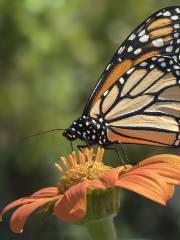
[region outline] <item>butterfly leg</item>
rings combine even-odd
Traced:
[[[90,148],[90,146],[88,145],[77,145],[77,147],[79,150],[79,151],[83,152],[82,149],[87,148],[85,147]]]
[[[111,150],[113,150],[116,154],[117,158],[118,156],[118,161],[119,159],[122,163],[122,164],[126,170],[126,164],[120,152],[114,147],[115,148],[111,147],[106,147],[106,149]]]
[[[73,151],[74,150],[73,146],[73,142],[71,140],[71,150]]]
[[[127,163],[131,164],[129,159],[128,158],[127,154],[121,143],[120,141],[118,146],[120,146],[124,159],[126,159]]]

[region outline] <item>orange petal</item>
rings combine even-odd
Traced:
[[[88,180],[88,186],[86,186],[90,189],[106,189],[105,185],[99,180],[97,179],[93,180]]]
[[[163,194],[166,198],[168,195],[169,185],[163,180],[165,179],[159,178],[159,176],[155,173],[150,173],[144,172],[144,174],[138,174],[140,175],[133,174],[124,176],[123,179],[132,179],[132,181],[136,181],[136,183],[145,187],[146,188],[147,188],[153,192],[155,192],[162,195],[163,197]]]
[[[180,167],[180,156],[175,155],[171,154],[162,154],[158,155],[152,156],[144,160],[139,163],[140,166],[148,164],[154,162],[154,163],[157,162],[167,162],[171,164],[173,164]]]
[[[10,224],[11,230],[15,233],[22,233],[24,226],[25,222],[26,224],[27,219],[31,213],[32,213],[40,207],[45,204],[53,200],[58,199],[56,198],[48,198],[44,199],[39,199],[31,203],[24,205],[20,207],[13,213],[11,217]]]
[[[59,218],[65,221],[71,222],[75,222],[78,221],[83,218],[86,213],[86,190],[88,185],[88,181],[84,181],[75,185],[70,188],[65,192],[63,198],[56,202],[56,203],[54,207],[54,214]]]
[[[35,199],[27,198],[23,198],[16,200],[9,204],[5,207],[4,208],[0,214],[0,221],[2,221],[2,218],[5,213],[11,209],[19,206],[22,205],[30,203],[36,201]]]
[[[107,170],[107,172],[100,177],[99,178],[99,179],[103,184],[106,188],[114,186],[114,185],[116,182],[118,178],[119,172],[123,171],[124,170],[124,166],[123,166],[119,168],[113,168],[109,170]]]
[[[32,195],[32,197],[43,198],[54,197],[58,195],[58,191],[57,187],[49,187],[42,189],[36,192]]]
[[[173,197],[172,196],[174,195],[175,190],[175,186],[173,185],[169,185],[169,193],[168,191],[169,195],[169,199]]]
[[[160,154],[162,155],[157,155],[149,158],[140,162],[140,167],[143,167],[149,170],[150,171],[156,171],[159,175],[163,176],[164,180],[168,183],[176,185],[180,185],[180,157],[175,155],[167,154]]]
[[[180,168],[174,165],[175,164],[170,164],[165,162],[161,162],[161,163],[152,164],[147,166],[146,169],[150,171],[155,171],[160,175],[166,180],[166,182],[173,184],[180,185]]]
[[[172,193],[172,189],[168,183],[167,178],[160,174],[158,173],[161,171],[165,171],[162,173],[164,173],[170,169],[172,165],[169,164],[164,162],[158,163],[160,162],[145,162],[147,163],[129,170],[129,171],[124,174],[120,175],[118,180],[116,184],[119,186],[123,187],[136,192],[152,200],[165,204],[167,200],[171,197]],[[175,169],[174,167],[173,170]]]
[[[30,203],[31,203],[37,200],[37,198],[49,198],[56,197],[58,194],[58,189],[55,187],[47,187],[49,188],[45,188],[40,190],[36,192],[32,195],[31,196],[19,199],[9,204],[4,208],[0,214],[0,221],[2,221],[2,218],[5,213],[11,209],[16,207]]]
[[[125,188],[129,190],[133,191],[141,195],[161,204],[164,205],[166,204],[166,200],[164,199],[158,194],[154,192],[153,192],[144,186],[137,184],[139,183],[134,182],[131,180],[128,181],[128,179],[121,179],[121,181],[118,181],[116,185],[120,187]]]
[[[121,178],[132,176],[134,176],[135,179],[138,176],[142,176],[146,179],[151,179],[155,184],[156,182],[156,185],[163,189],[167,187],[166,182],[165,182],[163,177],[162,177],[155,171],[150,170],[145,168],[146,167],[138,167],[134,168],[135,169],[129,171],[124,174],[119,176],[119,180]]]

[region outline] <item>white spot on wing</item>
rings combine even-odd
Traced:
[[[152,64],[150,65],[150,69],[154,68],[155,66],[156,65]]]
[[[175,29],[179,29],[180,28],[180,24],[175,24],[174,27]]]
[[[145,29],[141,31],[138,35],[140,37],[144,35],[145,35]]]
[[[110,67],[111,65],[112,64],[108,64],[106,68],[107,71]]]
[[[140,37],[139,41],[145,43],[143,42],[147,42],[149,39],[149,35],[142,35],[144,36]]]
[[[175,63],[174,62],[173,60],[169,60],[171,61],[169,62],[171,65]]]
[[[177,76],[180,76],[180,72],[177,70],[176,72]]]
[[[136,68],[132,68],[128,70],[127,73],[128,74],[130,74],[132,72],[134,72],[132,71]]]
[[[135,50],[134,53],[135,54],[139,54],[142,50],[143,49],[139,48]]]
[[[164,60],[164,58],[160,58],[159,57],[158,62],[163,62]]]
[[[129,38],[129,40],[133,40],[137,37],[136,36],[135,34],[131,34]]]
[[[152,57],[152,61],[156,61],[157,59],[157,57]]]
[[[162,14],[162,12],[160,12],[155,16],[161,16]]]
[[[118,51],[118,54],[120,54],[124,51],[125,47],[125,46],[121,47],[120,47]]]
[[[175,51],[175,53],[178,53],[179,52],[179,48],[178,47]]]
[[[179,36],[179,33],[175,33],[174,36],[176,38],[180,37]]]
[[[164,62],[162,62],[161,65],[162,67],[166,67],[166,63]]]
[[[173,48],[172,46],[168,46],[166,49],[166,52],[172,52]]]
[[[163,16],[171,16],[171,13],[168,11],[167,11],[163,13]]]
[[[177,13],[180,13],[180,8],[177,8],[175,9]]]
[[[119,81],[122,85],[124,82],[124,78],[122,76],[119,80]]]
[[[171,17],[172,20],[177,20],[178,18],[178,16],[176,15],[172,16]]]
[[[160,47],[164,45],[163,39],[161,38],[160,38],[153,40],[152,43],[155,47]]]
[[[106,96],[108,94],[109,90],[106,90],[103,95]]]
[[[129,46],[127,50],[129,52],[133,51],[133,47],[131,46]]]
[[[148,65],[148,63],[147,62],[143,62],[139,65],[143,67]]]

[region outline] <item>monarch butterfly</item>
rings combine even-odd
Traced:
[[[91,146],[97,144],[106,147],[112,144],[117,143],[143,144],[148,145],[168,147],[180,147],[180,7],[168,7],[155,13],[137,27],[122,44],[106,67],[88,100],[81,117],[74,121],[68,129],[64,130],[63,134],[68,140],[72,141],[78,138],[86,142],[87,146]]]

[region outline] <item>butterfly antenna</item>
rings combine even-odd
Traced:
[[[20,143],[27,140],[28,139],[33,137],[42,135],[50,132],[58,131],[62,131],[65,129],[58,128],[57,129],[53,129],[45,131],[44,131],[34,134],[27,136],[21,139],[20,138]]]
[[[73,144],[72,140],[71,142],[71,147],[72,153],[74,151]]]

